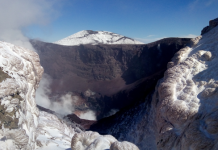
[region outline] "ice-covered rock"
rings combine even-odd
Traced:
[[[192,40],[192,46],[184,48],[177,52],[171,62],[169,62],[168,69],[165,73],[164,78],[159,83],[155,94],[153,98],[153,102],[156,113],[155,117],[156,125],[156,141],[158,149],[165,150],[173,149],[182,150],[198,150],[202,149],[207,150],[218,150],[218,105],[218,94],[217,90],[218,84],[218,31],[218,25],[203,35]]]
[[[113,136],[109,135],[99,135],[97,132],[87,131],[86,132],[78,133],[75,134],[72,139],[71,146],[72,150],[103,150],[107,149],[112,150],[139,150],[138,147],[131,143],[126,141],[122,142],[117,141]]]
[[[120,142],[117,141],[115,142],[111,145],[110,150],[139,150],[139,148],[135,145],[131,143],[126,141]]]
[[[218,25],[218,18],[214,19],[209,21],[209,26],[204,27],[201,32],[201,36],[202,35],[208,32],[212,29]]]
[[[38,120],[39,112],[37,108],[35,102],[35,91],[38,85],[44,69],[40,66],[38,54],[34,52],[5,42],[0,42],[0,149],[34,149],[36,145],[36,131],[38,124]]]
[[[72,128],[72,127],[68,125],[56,116],[53,114],[48,113],[43,111],[40,111],[39,120],[39,124],[37,130],[37,148],[35,149],[44,150],[50,150],[48,149],[54,150],[54,149],[58,150],[69,149],[71,144],[71,140],[75,133],[83,132],[78,128]]]
[[[84,30],[79,32],[78,32],[72,35],[60,40],[56,42],[53,42],[56,44],[70,46],[84,44],[90,44],[94,45],[99,44],[144,44],[144,43],[137,41],[131,38],[126,37],[118,34],[106,31],[96,31],[88,30]]]

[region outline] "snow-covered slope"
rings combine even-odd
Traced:
[[[88,131],[85,132],[76,127],[71,127],[73,126],[68,125],[62,120],[53,114],[48,113],[43,111],[40,111],[39,120],[39,124],[37,130],[37,137],[36,141],[37,145],[36,149],[39,150],[67,150],[71,148],[73,149],[71,150],[106,150],[104,149],[113,150],[140,150],[135,145],[131,143],[126,141],[122,142],[117,141],[113,136],[109,135],[101,135],[96,132]]]
[[[79,129],[80,128],[74,126],[68,125],[62,120],[53,114],[47,112],[41,111],[40,110],[39,120],[39,124],[37,130],[37,137],[36,141],[37,145],[36,149],[39,150],[67,150],[71,148],[73,149],[71,150],[107,150],[105,149],[112,150],[139,150],[138,147],[131,143],[126,141],[121,142],[117,141],[117,139],[110,135],[101,135],[96,132],[88,131],[83,131]]]
[[[217,121],[218,113],[218,26],[208,32],[192,40],[192,45],[194,46],[184,48],[177,52],[172,60],[168,65],[168,69],[165,73],[164,77],[160,82],[156,93],[153,98],[156,111],[155,119],[157,128],[156,131],[158,131],[156,137],[158,149],[166,150],[171,149],[189,149],[198,150],[202,149],[207,150],[218,150],[218,119]]]
[[[56,44],[70,46],[84,44],[90,44],[94,45],[99,44],[145,44],[141,42],[135,40],[121,35],[106,31],[96,31],[88,30],[84,30],[70,36],[60,40],[56,42],[53,42]]]
[[[62,150],[69,149],[71,146],[71,141],[75,133],[83,132],[78,128],[73,128],[61,120],[56,116],[52,114],[42,111],[40,111],[39,120],[39,124],[37,130],[37,150]]]

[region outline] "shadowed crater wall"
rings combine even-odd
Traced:
[[[31,42],[33,46],[37,51],[40,57],[40,61],[45,71],[45,73],[51,76],[52,82],[50,86],[51,90],[50,98],[54,101],[60,101],[60,95],[70,93],[72,97],[76,96],[77,100],[73,102],[75,109],[75,114],[79,114],[91,110],[95,112],[98,119],[111,114],[113,110],[119,110],[132,104],[139,102],[144,99],[149,92],[153,90],[158,80],[162,77],[168,63],[176,52],[180,49],[184,47],[189,43],[190,39],[186,38],[167,38],[149,44],[139,45],[91,45],[69,46],[64,46],[33,40]]]

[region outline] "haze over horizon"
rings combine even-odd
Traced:
[[[34,0],[22,0],[17,3],[13,1],[0,0],[1,2],[1,18],[7,18],[14,21],[9,21],[0,26],[4,32],[6,28],[14,29],[14,26],[20,30],[25,37],[39,39],[48,42],[54,42],[83,30],[108,31],[123,35],[138,40],[142,42],[147,43],[166,37],[194,37],[200,35],[200,31],[206,26],[208,25],[208,20],[215,19],[218,12],[218,0],[183,0],[176,1],[168,0],[164,1],[158,0],[154,1],[148,0],[144,1],[140,0],[118,0],[120,1],[112,0],[97,0],[93,1],[87,0],[64,0],[60,1],[56,0],[52,1],[48,0],[43,1],[41,0],[36,1]],[[8,24],[16,24],[18,25],[9,26],[8,28]],[[7,34],[11,33],[13,36],[13,32],[7,32]],[[16,15],[19,10],[20,15]],[[16,20],[20,23],[17,24]]]

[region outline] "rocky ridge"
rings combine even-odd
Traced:
[[[218,132],[217,128],[218,122],[216,118],[217,114],[217,83],[218,45],[217,41],[218,37],[218,27],[216,26],[207,33],[192,40],[194,45],[191,47],[186,47],[177,52],[171,62],[169,62],[169,67],[165,74],[163,79],[159,82],[155,95],[154,93],[153,101],[156,113],[155,115],[156,127],[156,138],[158,149],[198,149],[213,150],[218,149],[217,140]]]
[[[218,18],[214,19],[209,21],[209,26],[204,27],[202,31],[201,30],[201,35],[202,35],[208,32],[212,29],[218,25]]]

